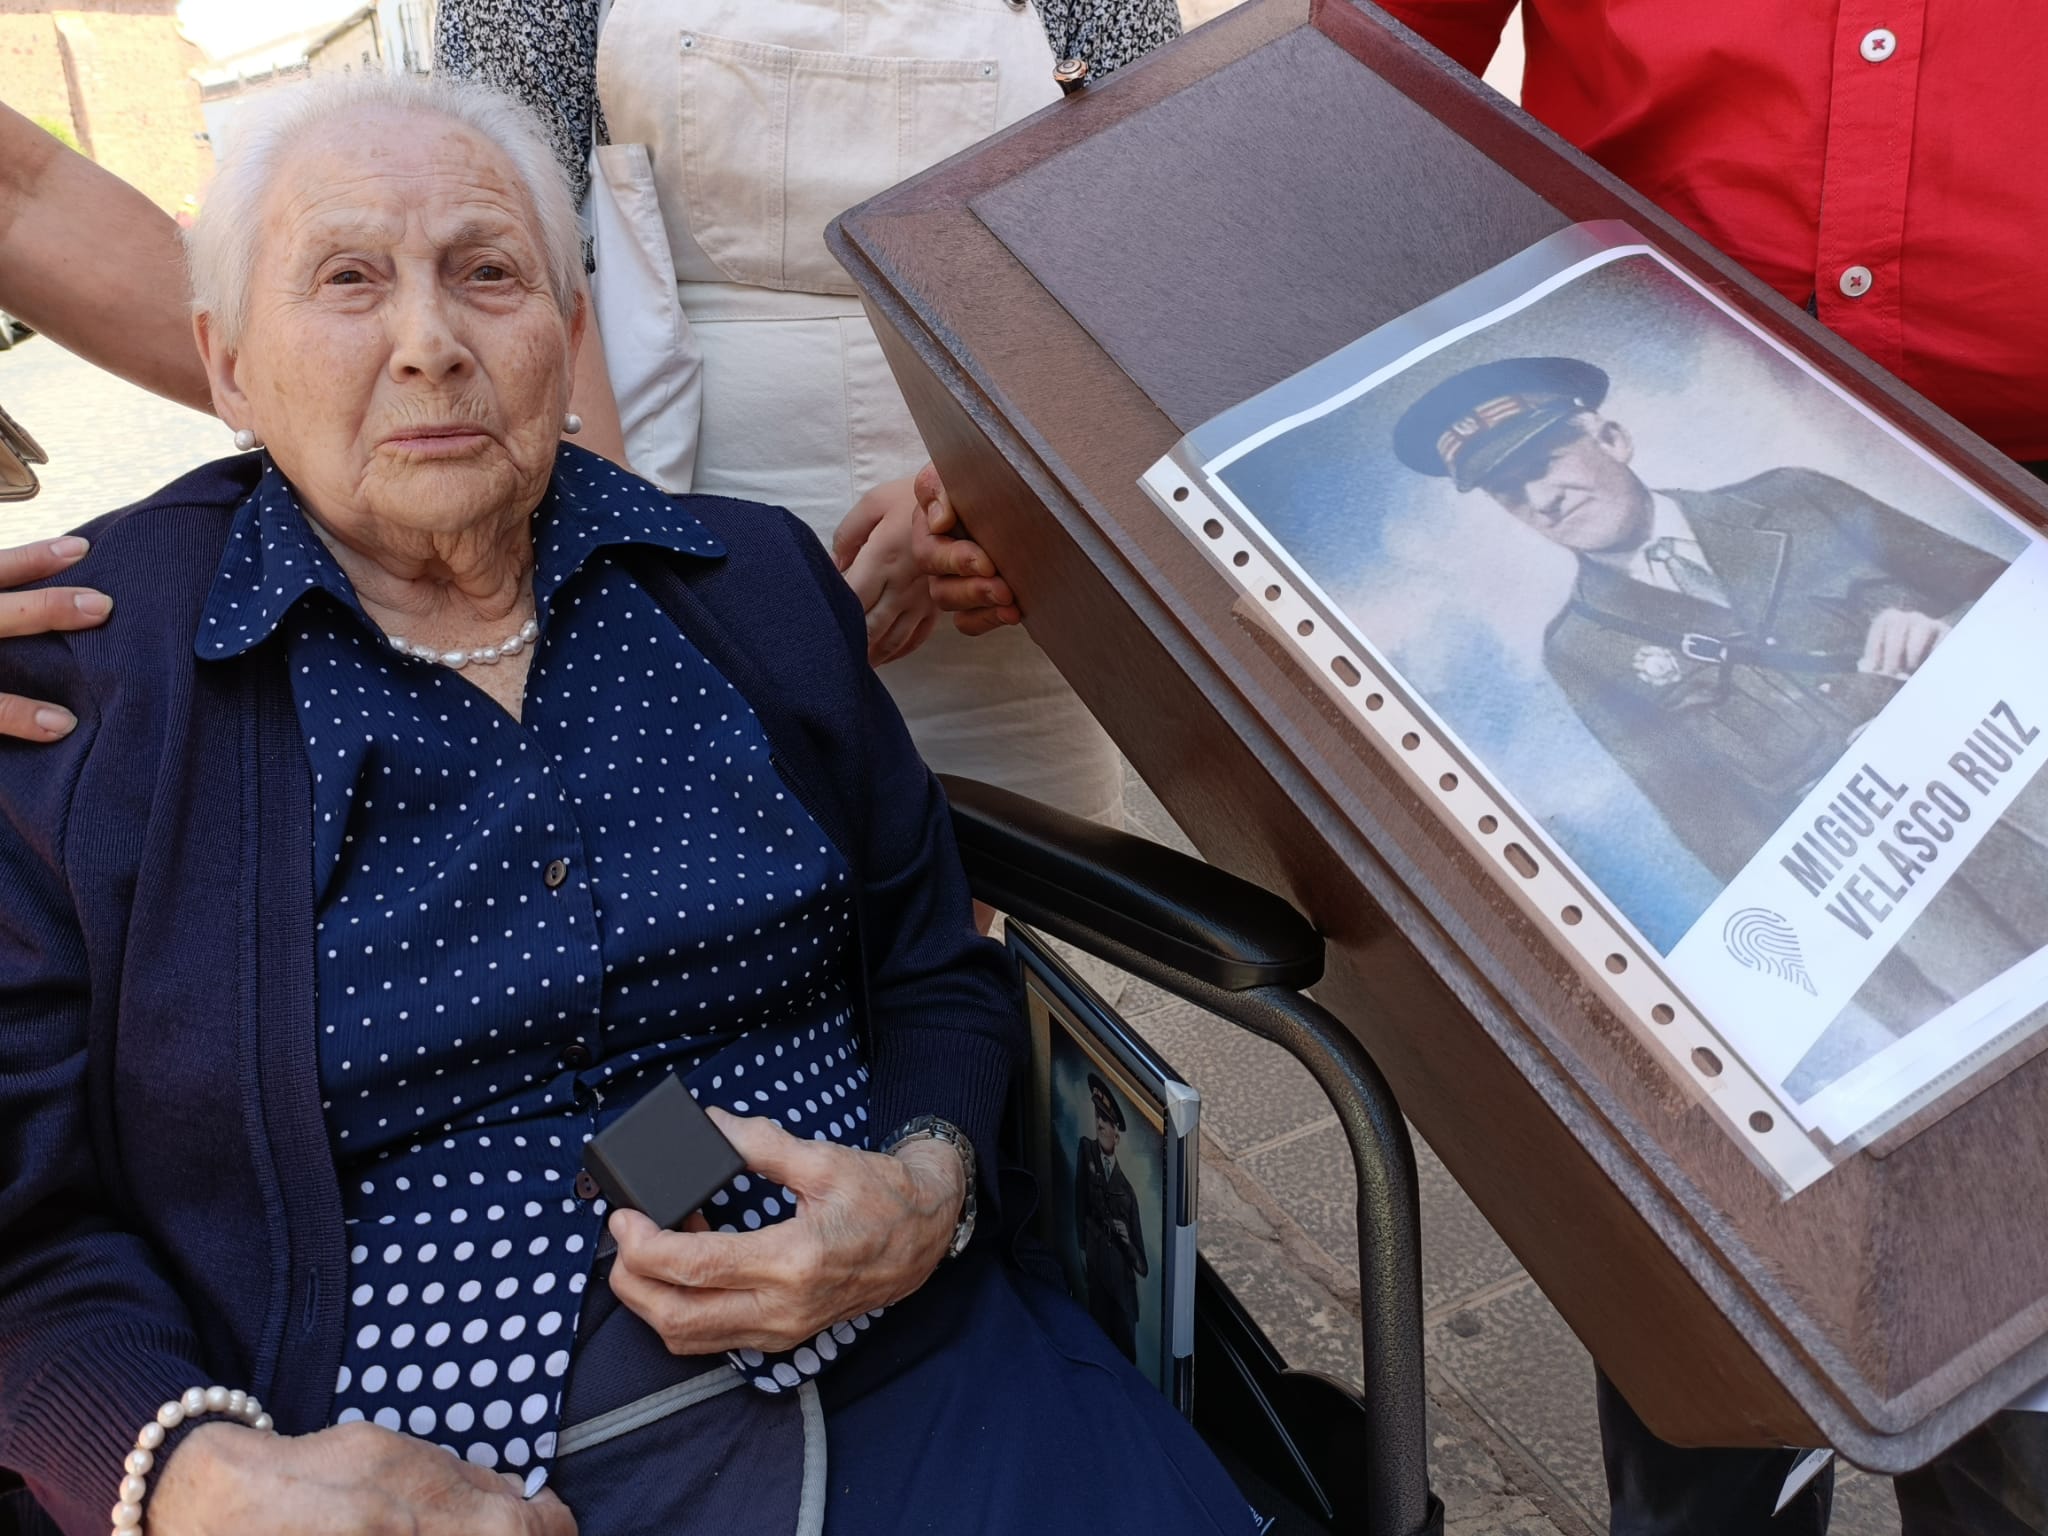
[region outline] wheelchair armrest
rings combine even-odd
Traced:
[[[1269,985],[1297,991],[1315,983],[1324,971],[1323,942],[1312,926],[1283,899],[1243,879],[1161,844],[1096,824],[978,780],[940,775],[952,808],[955,837],[977,899],[1029,923],[1050,927],[1061,917],[1222,990],[1244,991]]]

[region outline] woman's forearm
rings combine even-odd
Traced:
[[[182,246],[177,225],[140,192],[69,148],[17,112],[0,105],[0,306],[64,347],[149,390],[199,410],[211,412],[210,394],[193,335]]]

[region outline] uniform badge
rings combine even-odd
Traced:
[[[1654,687],[1663,687],[1678,682],[1684,674],[1677,655],[1669,649],[1654,645],[1643,645],[1633,655],[1633,667],[1636,674],[1642,681]]]

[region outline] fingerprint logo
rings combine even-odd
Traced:
[[[1817,988],[1807,972],[1795,928],[1777,912],[1761,908],[1746,908],[1733,913],[1724,929],[1724,941],[1731,955],[1745,967],[1801,986],[1811,995],[1817,995]]]

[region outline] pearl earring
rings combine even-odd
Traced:
[[[576,435],[582,430],[583,424],[581,417],[574,413],[567,413],[563,420],[563,431],[565,435]]]
[[[259,445],[259,441],[255,433],[252,429],[244,427],[236,430],[233,435],[233,442],[238,451],[247,452],[253,450]]]

